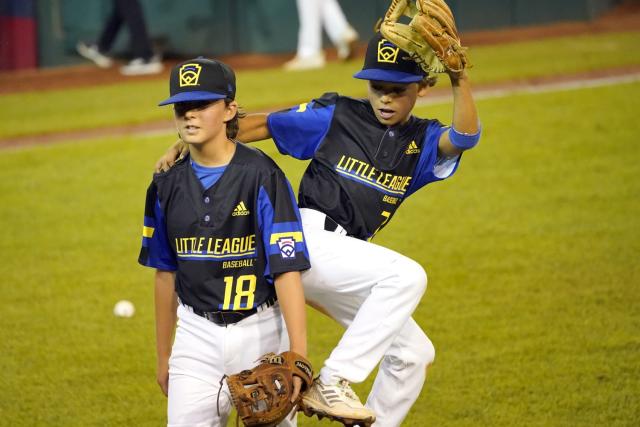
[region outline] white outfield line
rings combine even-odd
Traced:
[[[584,89],[630,83],[640,81],[640,72],[631,72],[631,73],[613,76],[591,77],[585,77],[556,82],[513,82],[504,87],[484,87],[481,85],[473,88],[473,95],[475,100],[479,100],[499,98],[503,98],[519,94],[532,94]],[[416,102],[416,107],[443,104],[451,102],[451,97],[450,90],[440,89],[444,92],[426,96]],[[140,131],[135,134],[141,137],[152,137],[164,135],[168,133],[175,133],[174,128],[168,129],[159,129]]]
[[[610,76],[568,78],[562,81],[534,82],[513,82],[502,85],[498,84],[478,85],[473,88],[474,99],[479,100],[501,98],[521,94],[532,94],[576,90],[637,82],[640,81],[640,71],[631,71],[626,73]],[[121,136],[128,137],[154,137],[175,134],[175,129],[170,119],[145,125],[101,128],[90,130],[74,131],[41,135],[36,135],[4,139],[0,137],[0,151],[17,150],[35,145],[65,142],[76,142]],[[452,99],[450,89],[437,87],[432,93],[421,99],[416,103],[416,107],[444,104],[450,103]]]
[[[473,95],[475,100],[479,100],[501,98],[521,94],[531,94],[556,92],[585,89],[637,82],[640,81],[640,71],[623,75],[586,78],[556,82],[544,82],[534,83],[528,82],[518,83],[514,83],[508,87],[496,88],[484,88],[480,86],[473,88]],[[428,96],[417,101],[416,107],[442,104],[451,102],[451,93]]]
[[[580,77],[563,81],[537,82],[513,82],[504,87],[484,87],[481,85],[473,88],[473,95],[475,100],[480,100],[502,98],[520,94],[532,94],[556,92],[585,89],[631,83],[640,81],[640,72],[635,71],[630,73],[613,76],[591,77]],[[439,88],[437,94],[428,95],[424,98],[419,98],[416,103],[416,107],[435,105],[450,103],[452,99],[450,90]],[[136,134],[145,137],[152,137],[162,135],[169,133],[176,133],[172,127],[171,129],[160,129],[141,131]]]

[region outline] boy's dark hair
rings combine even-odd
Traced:
[[[434,87],[437,82],[437,76],[433,75],[427,75],[418,83],[422,87]]]
[[[229,120],[226,124],[226,134],[227,138],[233,140],[237,135],[239,131],[239,119],[246,117],[247,113],[240,107],[238,106],[237,113],[233,119]],[[225,105],[228,106],[233,100],[229,98],[225,98]]]

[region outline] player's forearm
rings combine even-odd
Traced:
[[[306,314],[304,293],[299,272],[287,272],[277,276],[275,280],[276,291],[284,319],[287,327],[290,343],[290,350],[295,352],[305,357],[307,356],[306,321]]]
[[[239,119],[239,131],[237,136],[237,140],[247,143],[263,140],[271,137],[267,124],[267,118],[268,114],[264,113],[256,113],[252,114],[248,114],[246,117]]]
[[[157,270],[155,277],[155,303],[156,325],[156,342],[158,359],[168,359],[171,353],[172,339],[176,322],[176,317],[177,299],[174,286],[175,276],[173,272]]]
[[[474,134],[478,132],[478,116],[476,106],[472,94],[470,82],[465,71],[460,77],[451,77],[452,88],[453,92],[453,117],[452,124],[455,129],[459,132],[467,134]]]

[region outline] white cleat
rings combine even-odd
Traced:
[[[108,68],[112,66],[113,62],[111,58],[101,53],[98,49],[96,45],[91,44],[87,44],[83,42],[78,42],[76,46],[76,50],[81,56],[94,62],[98,67],[103,68]]]
[[[344,61],[349,60],[354,58],[355,54],[355,50],[359,36],[357,32],[351,27],[348,27],[340,41],[336,45],[337,55],[339,59]]]
[[[317,415],[319,419],[326,417],[339,422],[346,426],[359,426],[363,427],[370,426],[376,419],[375,414],[373,411],[363,406],[355,392],[351,388],[348,381],[343,379],[339,380],[336,384],[330,385],[323,384],[318,377],[314,381],[310,389],[303,396],[301,408],[307,416]]]
[[[297,56],[285,63],[283,67],[285,71],[300,71],[321,68],[325,66],[325,60],[324,55],[321,51],[320,53],[307,57],[301,57]]]
[[[163,69],[163,65],[161,61],[159,56],[155,56],[150,59],[146,60],[142,58],[136,58],[132,60],[127,64],[120,68],[120,73],[127,76],[144,75],[155,74],[160,73]]]

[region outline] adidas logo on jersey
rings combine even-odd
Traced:
[[[246,207],[243,201],[241,201],[232,212],[232,216],[245,216],[250,214],[250,212]]]
[[[420,152],[420,149],[415,142],[416,141],[411,141],[411,142],[408,147],[405,151],[405,154],[409,154],[408,155],[412,154],[416,154]]]

